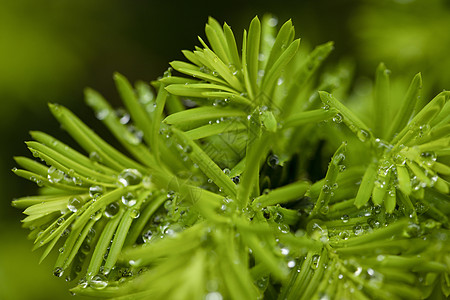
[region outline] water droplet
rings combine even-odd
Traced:
[[[89,158],[92,162],[101,162],[102,160],[100,156],[96,151],[92,151],[91,153],[90,151]]]
[[[225,175],[229,175],[231,172],[231,170],[227,168],[225,168],[224,167],[223,172]]]
[[[309,236],[314,240],[325,242],[329,241],[328,240],[328,230],[326,225],[320,220],[311,220],[307,225],[307,231]]]
[[[326,194],[330,193],[332,190],[332,189],[329,185],[325,184],[322,186],[322,191]]]
[[[153,231],[149,229],[150,230],[145,231],[142,235],[142,239],[144,243],[146,243],[150,241],[152,239],[153,235]]]
[[[140,215],[140,211],[136,209],[133,209],[130,214],[130,217],[134,219],[137,219]]]
[[[97,185],[93,186],[92,185],[89,189],[89,194],[91,198],[95,199],[99,197],[103,194],[105,190],[104,187]]]
[[[346,166],[344,165],[339,165],[339,172],[344,172],[346,170]]]
[[[223,299],[223,295],[222,297],[221,293],[217,292],[212,292],[208,293],[205,297],[205,300],[221,300]]]
[[[109,115],[110,111],[107,109],[101,109],[96,111],[96,117],[98,120],[102,120],[106,119]]]
[[[252,219],[255,215],[255,211],[250,207],[245,207],[242,211],[244,215],[245,216],[249,219]]]
[[[276,223],[280,223],[284,221],[284,217],[282,213],[278,211],[276,211],[273,217],[273,219]]]
[[[118,176],[118,180],[121,185],[125,187],[131,185],[136,185],[140,183],[142,179],[142,175],[138,170],[134,169],[124,169]]]
[[[318,268],[320,261],[320,256],[318,255],[314,255],[312,256],[311,267],[314,271],[315,270]]]
[[[240,176],[239,175],[234,177],[233,176],[232,180],[235,184],[239,184],[240,180]]]
[[[64,253],[65,248],[64,247],[60,247],[62,248],[59,248],[58,252],[59,250],[59,253]]]
[[[268,21],[268,25],[272,27],[275,27],[278,23],[278,19],[274,17],[271,17]]]
[[[435,153],[433,152],[423,152],[422,154],[421,152],[422,163],[429,167],[433,166],[433,165],[436,161],[437,157]]]
[[[349,216],[346,214],[344,214],[341,218],[341,219],[343,223],[347,223],[349,220]]]
[[[417,224],[413,223],[410,223],[405,229],[403,233],[403,235],[409,238],[412,238],[420,236],[421,232],[421,227]]]
[[[326,214],[329,212],[329,206],[327,205],[325,205],[320,208],[320,213],[325,215]]]
[[[297,263],[293,260],[289,261],[287,264],[288,268],[294,268],[296,264]]]
[[[137,202],[137,200],[135,196],[132,192],[129,192],[125,194],[121,197],[121,202],[125,205],[129,207],[130,207],[134,206]]]
[[[57,221],[57,225],[59,226],[62,225],[65,220],[62,216],[61,219],[60,217]]]
[[[57,183],[61,181],[64,178],[65,174],[63,171],[57,169],[53,166],[52,166],[48,168],[48,173],[47,177],[49,181],[53,183]]]
[[[278,77],[277,84],[278,86],[282,85],[284,82],[284,78],[280,77],[279,79]]]
[[[63,275],[64,271],[61,267],[56,267],[58,268],[55,268],[53,272],[54,276],[59,277],[61,277]]]
[[[358,131],[357,134],[358,139],[362,142],[366,142],[369,138],[370,136],[368,132],[362,129]]]
[[[343,121],[343,117],[342,115],[338,113],[339,114],[337,114],[332,118],[333,122],[334,122],[338,124],[342,122]]]
[[[355,225],[353,228],[354,233],[355,235],[359,235],[363,234],[364,231],[361,225]]]
[[[105,210],[105,216],[109,218],[111,218],[115,217],[120,210],[120,206],[117,202],[113,202],[108,205]]]
[[[238,71],[235,65],[233,64],[229,64],[229,69],[233,75],[237,75]]]
[[[143,136],[144,135],[142,131],[136,127],[132,125],[128,125],[127,128],[129,134],[126,134],[123,136],[128,143],[132,145],[138,145],[142,142]]]
[[[130,116],[126,110],[122,108],[117,108],[119,109],[116,109],[115,113],[117,117],[118,118],[120,123],[125,125],[126,124],[130,121]]]
[[[68,202],[68,204],[67,206],[70,211],[75,212],[82,207],[83,203],[82,199],[77,197],[71,197]]]
[[[285,224],[280,224],[278,227],[279,230],[283,233],[288,233],[290,232],[290,228],[289,225]]]
[[[94,289],[99,290],[106,288],[108,284],[107,279],[104,275],[100,274],[96,274],[91,280],[90,279],[89,286]]]
[[[279,165],[279,159],[277,155],[271,154],[273,155],[269,155],[269,157],[267,159],[267,164],[270,166],[268,167],[274,168]]]
[[[98,211],[91,215],[90,218],[91,219],[97,221],[102,217],[102,212],[103,211],[99,210]]]
[[[330,300],[330,296],[326,295],[328,294],[320,293],[319,296],[320,296],[319,300]]]
[[[280,250],[282,255],[286,256],[287,255],[289,254],[290,250],[287,248],[281,248]]]

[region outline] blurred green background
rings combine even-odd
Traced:
[[[117,71],[125,75],[133,82],[139,79],[147,81],[155,79],[166,70],[170,61],[183,58],[180,50],[191,49],[198,44],[197,35],[204,36],[204,26],[208,16],[213,16],[221,23],[225,21],[232,26],[239,40],[253,16],[271,13],[282,23],[291,17],[303,45],[313,46],[331,40],[335,41],[336,49],[328,61],[330,65],[345,57],[351,57],[355,62],[357,83],[368,82],[379,62],[383,60],[393,72],[393,77],[400,76],[406,83],[419,71],[423,73],[425,92],[428,96],[450,86],[450,1],[440,0],[320,1],[256,1],[252,2],[224,1],[219,4],[197,1],[194,5],[189,2],[162,1],[156,4],[151,1],[85,0],[74,1],[56,0],[0,0],[0,128],[2,139],[0,151],[0,188],[3,194],[0,210],[0,300],[41,299],[74,299],[67,290],[70,285],[52,275],[54,256],[38,266],[39,252],[31,253],[32,242],[26,239],[27,232],[20,227],[21,212],[12,208],[9,202],[14,198],[35,193],[34,185],[14,176],[10,170],[15,164],[12,157],[16,155],[29,155],[23,141],[29,140],[28,130],[41,130],[70,141],[47,110],[46,102],[57,102],[68,107],[98,131],[104,131],[84,104],[83,90],[87,85],[98,90],[116,106],[120,105],[112,80],[112,72]]]

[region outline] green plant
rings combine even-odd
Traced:
[[[17,175],[36,182],[40,187],[40,195],[15,199],[12,205],[25,210],[24,226],[30,229],[37,248],[46,247],[42,260],[54,249],[60,249],[53,274],[80,281],[71,292],[102,298],[129,299],[373,299],[443,299],[450,294],[449,215],[450,92],[442,92],[429,102],[420,98],[421,76],[416,74],[404,99],[389,97],[389,72],[382,63],[377,70],[372,101],[351,102],[346,106],[336,99],[347,99],[352,78],[351,64],[344,62],[333,68],[321,70],[323,61],[333,49],[332,43],[321,44],[308,54],[300,52],[291,21],[285,22],[277,33],[274,18],[267,16],[260,21],[254,17],[248,31],[244,31],[241,54],[230,27],[210,18],[205,30],[209,45],[200,38],[201,47],[183,52],[189,62],[174,61],[163,77],[149,85],[140,81],[133,87],[120,73],[113,76],[126,109],[115,110],[95,91],[86,89],[86,101],[121,144],[122,150],[118,150],[103,140],[66,108],[50,103],[50,111],[84,151],[86,155],[41,132],[31,132],[34,141],[26,142],[33,155],[46,163],[23,157],[15,157],[22,169],[13,169]],[[174,70],[187,76],[172,76]]]

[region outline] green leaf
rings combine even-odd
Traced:
[[[86,97],[86,103],[96,111],[97,115],[104,114],[102,121],[109,129],[124,147],[138,159],[142,163],[150,167],[155,165],[155,159],[148,149],[142,143],[142,137],[135,133],[131,132],[125,125],[120,122],[113,109],[100,94],[90,89],[86,89],[85,93]],[[143,171],[143,167],[139,166],[139,170]],[[125,96],[129,98],[129,95]]]
[[[281,74],[284,69],[291,61],[297,52],[298,48],[300,44],[300,39],[297,39],[288,46],[287,48],[279,57],[267,72],[264,77],[262,81],[261,87],[262,93],[267,95],[271,95],[273,90],[274,89]]]
[[[270,52],[270,56],[268,57],[265,69],[266,72],[271,69],[275,62],[279,60],[280,57],[288,46],[290,47],[291,42],[290,38],[291,34],[294,30],[291,20],[286,21],[280,29],[272,46]]]
[[[382,139],[386,138],[388,126],[390,122],[390,117],[389,113],[392,109],[389,91],[390,93],[390,87],[389,78],[390,70],[386,69],[385,65],[381,62],[377,69],[374,90],[372,108],[373,106],[374,130],[374,134]]]
[[[249,84],[251,87],[252,94],[247,88],[249,95],[254,95],[249,97],[254,100],[259,94],[259,90],[257,85],[257,81],[259,68],[259,55],[261,32],[261,24],[257,16],[251,21],[248,33],[248,38],[246,42],[246,58],[245,63],[243,59],[244,68],[246,68],[248,73],[248,78]]]
[[[310,187],[310,183],[305,181],[299,181],[273,190],[266,194],[264,194],[254,199],[252,205],[255,208],[261,208],[266,207],[272,205],[288,203],[296,200],[304,196]]]
[[[173,132],[178,141],[182,146],[187,154],[199,167],[205,174],[209,178],[230,197],[235,198],[236,194],[236,187],[232,180],[226,175],[224,173],[217,165],[195,142],[190,139],[182,132],[174,128],[173,127]]]
[[[145,191],[138,195],[137,203],[133,206],[127,209],[121,217],[120,222],[114,235],[107,258],[104,265],[104,272],[109,273],[115,265],[119,255],[125,242],[126,237],[130,228],[131,224],[135,218],[139,217],[140,212],[139,210],[142,203],[147,197],[151,192],[149,191]]]
[[[314,207],[310,217],[313,218],[318,214],[325,215],[328,213],[329,209],[328,205],[333,194],[332,194],[337,184],[336,181],[338,175],[340,171],[340,165],[345,159],[345,154],[347,147],[347,142],[343,142],[339,148],[336,151],[331,159],[331,162],[329,163],[327,172],[324,181],[323,185],[316,203]]]
[[[244,117],[247,115],[240,110],[236,109],[227,109],[215,107],[204,106],[202,107],[194,108],[176,113],[166,117],[164,120],[165,123],[177,126],[178,125],[184,125],[186,126],[192,123],[198,122],[216,121],[217,119],[231,117]]]
[[[89,153],[96,152],[102,160],[103,164],[118,171],[131,167],[142,171],[144,167],[124,155],[104,141],[67,109],[61,106],[53,104],[49,104],[50,109],[55,117],[64,127],[75,140]]]
[[[213,50],[219,57],[224,63],[229,64],[230,62],[228,58],[229,57],[227,44],[226,43],[226,39],[222,29],[219,23],[213,18],[209,17],[208,22],[205,27],[205,32]]]
[[[296,127],[312,123],[317,123],[331,118],[337,114],[337,111],[334,109],[327,109],[329,110],[322,109],[314,110],[296,113],[289,116],[286,120],[283,126],[285,128]]]
[[[333,42],[328,43],[324,44],[317,47],[309,54],[301,68],[292,75],[292,83],[289,89],[287,94],[278,105],[282,113],[288,116],[293,112],[288,109],[287,103],[293,103],[289,106],[296,107],[297,97],[299,95],[300,91],[320,66],[333,49]]]
[[[90,279],[94,276],[99,273],[101,266],[103,263],[106,252],[107,254],[107,249],[110,245],[114,234],[119,224],[123,217],[124,211],[120,210],[114,218],[108,220],[106,225],[102,232],[98,241],[95,247],[88,267],[86,272],[88,276],[88,279]]]
[[[341,103],[330,94],[326,92],[321,91],[319,94],[321,99],[324,104],[338,111],[342,116],[342,121],[350,130],[354,132],[359,139],[363,142],[373,139],[372,134],[367,125],[362,122],[357,116]]]
[[[147,144],[150,144],[151,140],[149,136],[152,127],[150,118],[139,101],[136,94],[128,80],[122,75],[118,73],[114,73],[114,78],[117,88],[126,107],[130,114],[132,119],[135,124],[143,133],[143,137]],[[141,90],[143,87],[141,82],[141,84]]]
[[[216,135],[229,132],[238,131],[242,131],[246,130],[246,125],[242,122],[235,119],[231,119],[229,120],[225,120],[218,123],[214,123],[195,128],[185,132],[185,133],[191,140],[196,140]]]
[[[390,127],[389,134],[386,135],[386,138],[389,139],[393,137],[397,133],[405,126],[411,117],[416,103],[419,97],[421,97],[422,84],[422,80],[421,73],[416,74],[411,83],[400,108],[394,118],[394,122],[392,122]]]
[[[371,163],[367,168],[366,172],[365,172],[360,185],[354,204],[355,204],[357,208],[360,208],[366,204],[369,200],[370,196],[371,196],[373,187],[377,172],[377,166],[375,163]]]

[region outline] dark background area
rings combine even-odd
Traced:
[[[404,74],[409,81],[417,71],[423,71],[426,94],[450,88],[450,8],[449,1],[416,1],[406,0],[358,1],[354,0],[334,1],[262,1],[246,2],[230,1],[218,3],[195,1],[163,1],[156,3],[152,1],[84,0],[77,1],[51,0],[34,1],[28,0],[0,1],[0,129],[1,134],[0,187],[2,194],[0,209],[0,299],[73,299],[67,291],[68,285],[51,275],[54,257],[50,257],[41,265],[37,264],[40,253],[31,253],[32,242],[26,239],[27,231],[20,227],[21,212],[11,207],[10,202],[13,198],[34,194],[36,190],[34,185],[14,176],[10,170],[15,164],[12,157],[16,155],[29,155],[23,141],[29,140],[28,130],[41,130],[71,142],[48,111],[46,103],[56,102],[68,107],[97,131],[104,132],[103,128],[84,104],[83,89],[88,86],[99,91],[116,106],[121,106],[111,76],[116,70],[128,77],[131,82],[138,80],[150,81],[155,79],[167,69],[171,60],[182,59],[181,49],[191,49],[198,44],[197,35],[204,37],[204,26],[209,15],[221,22],[227,22],[233,29],[239,42],[243,31],[255,15],[262,16],[269,12],[279,19],[279,26],[291,17],[296,29],[296,36],[302,38],[302,46],[311,47],[331,40],[335,42],[335,50],[327,63],[332,64],[345,57],[354,58],[357,77],[371,77],[378,63],[382,60],[393,70],[393,74]]]

